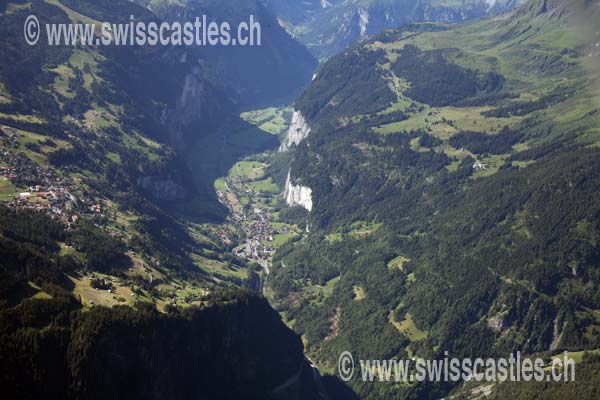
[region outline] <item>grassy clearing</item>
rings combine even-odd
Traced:
[[[96,58],[96,55],[88,51],[77,50],[73,52],[73,53],[69,61],[72,65],[82,71],[83,71],[83,78],[84,82],[83,87],[87,90],[91,92],[92,88],[92,84],[96,78],[96,80],[102,80],[97,75],[98,69],[97,71],[98,62]]]
[[[119,125],[115,117],[107,112],[106,110],[100,108],[96,105],[94,105],[94,109],[89,110],[85,112],[84,117],[84,122],[86,126],[91,127],[101,128],[112,127],[118,128]]]
[[[330,289],[320,285],[309,285],[303,287],[302,294],[302,298],[307,300],[313,306],[318,307],[322,306],[325,302],[331,295],[333,291],[333,288]]]
[[[363,221],[358,221],[352,224],[352,225],[340,228],[336,231],[326,235],[325,239],[330,243],[340,242],[348,238],[353,239],[359,239],[363,238],[372,234],[379,229],[383,225],[380,223],[371,223]]]
[[[115,286],[111,291],[95,289],[91,287],[91,280],[87,277],[77,278],[73,277],[69,277],[75,286],[73,292],[73,294],[81,299],[81,303],[86,307],[101,306],[112,307],[119,304],[132,304],[136,298],[149,301],[149,298],[139,295],[132,296],[134,295],[130,288],[122,286]]]
[[[0,82],[0,104],[8,104],[12,102],[12,99],[9,92],[7,90],[3,83]]]
[[[296,236],[296,234],[292,233],[280,233],[282,234],[277,234],[272,238],[274,239],[272,243],[273,247],[278,248],[280,247]]]
[[[222,192],[226,190],[225,182],[224,178],[217,178],[219,179],[215,180],[214,185],[215,190],[220,191]]]
[[[449,145],[445,145],[439,150],[444,153],[448,156],[448,157],[454,161],[445,168],[450,172],[456,171],[464,159],[470,156],[474,158],[476,157],[466,149],[456,149]]]
[[[148,147],[157,150],[161,148],[161,144],[145,136],[141,135],[140,135],[139,139]],[[122,107],[118,107],[117,108],[120,112],[121,108]]]
[[[423,147],[419,144],[421,137],[417,137],[413,139],[412,139],[410,143],[410,146],[411,150],[418,152],[427,152],[430,150],[427,148]]]
[[[398,41],[387,43],[377,41],[372,44],[368,46],[375,50],[379,49],[383,49],[389,52],[393,50],[399,50],[403,49],[407,42]],[[388,53],[388,58],[392,62],[394,62],[398,56],[397,54],[393,53]]]
[[[405,336],[412,342],[414,342],[425,339],[428,335],[428,331],[422,331],[416,327],[412,318],[412,315],[409,313],[406,314],[404,320],[401,322],[396,321],[394,315],[394,311],[390,315],[390,322]]]
[[[311,303],[315,304],[322,304],[323,301],[328,298],[332,295],[336,285],[340,280],[339,276],[330,280],[323,285],[308,285],[303,288],[304,298],[311,299]]]
[[[289,113],[291,113],[291,108],[268,108],[266,109],[258,110],[242,113],[241,118],[262,130],[273,135],[278,135],[284,133],[287,129],[289,121]]]
[[[260,162],[254,161],[240,161],[233,166],[229,172],[229,177],[234,178],[245,178],[249,180],[255,180],[260,178],[264,175],[264,171],[266,167],[266,164]]]
[[[249,188],[257,192],[262,193],[278,193],[279,189],[277,185],[273,183],[272,178],[269,178],[262,180],[251,182],[248,184]]]
[[[491,118],[483,116],[482,113],[493,109],[490,107],[452,107],[432,108],[427,107],[422,111],[412,114],[409,119],[388,124],[379,127],[373,128],[373,132],[384,135],[401,132],[407,132],[420,130],[425,131],[442,140],[447,140],[457,133],[463,131],[476,131],[485,132],[491,134],[497,133],[506,126],[513,126],[522,120],[522,117],[500,118]],[[402,107],[405,103],[399,103],[396,107]]]
[[[335,243],[343,241],[343,234],[338,232],[334,233],[332,233],[325,236],[326,240],[330,243]]]
[[[123,134],[121,137],[122,144],[127,147],[127,148],[144,155],[147,158],[153,161],[158,161],[161,157],[153,151],[148,151],[153,149],[153,146],[148,146],[142,138],[142,136],[134,133],[130,134]]]
[[[54,81],[54,90],[63,96],[67,98],[71,99],[75,98],[75,92],[72,91],[69,86],[69,80],[75,77],[75,75],[71,68],[65,65],[61,65],[57,67],[49,70],[57,74]]]
[[[177,285],[176,289],[174,291],[176,304],[182,308],[186,308],[200,305],[201,303],[200,299],[207,293],[206,288],[202,287],[197,287],[189,285],[185,282],[181,282],[181,285]],[[167,285],[165,288],[168,292],[173,288]]]
[[[49,294],[45,292],[41,291],[32,296],[33,299],[46,300],[52,299],[54,297]]]
[[[92,24],[96,25],[97,32],[100,32],[101,26],[101,22],[95,20],[91,18],[77,12],[69,8],[63,4],[58,0],[44,0],[48,3],[54,5],[59,8],[63,10],[67,15],[71,21],[78,23],[88,24]]]
[[[585,353],[596,355],[600,356],[600,349],[596,349],[594,350],[590,350],[575,352],[570,352],[568,353],[568,357],[573,360],[576,364],[581,362]],[[558,359],[562,361],[564,360],[564,354],[560,354],[555,356],[554,355],[553,360]]]
[[[68,149],[72,147],[70,144],[62,140],[48,137],[37,133],[11,128],[6,128],[2,130],[8,130],[17,134],[17,141],[21,147],[21,151],[31,160],[41,165],[46,165],[46,155],[58,149]],[[31,150],[25,146],[32,145],[38,146],[39,150]],[[47,141],[50,139],[51,143]]]
[[[53,298],[53,296],[45,292],[41,289],[41,287],[30,281],[29,283],[28,281],[29,289],[34,292],[35,292],[31,297],[31,299],[44,300],[48,300]]]
[[[10,119],[21,122],[25,122],[37,124],[41,124],[45,122],[44,120],[38,117],[33,115],[13,114],[9,114],[1,113],[0,111],[0,118],[5,118]]]
[[[411,261],[409,258],[403,256],[399,256],[391,260],[388,264],[388,268],[390,269],[394,269],[396,268],[403,272],[404,272],[404,264]]]
[[[341,280],[339,276],[334,278],[333,278],[327,282],[325,286],[323,286],[327,289],[333,290],[334,285]]]
[[[0,201],[8,201],[12,200],[16,197],[17,191],[16,187],[9,181],[5,179],[0,179]]]
[[[55,143],[56,147],[47,146],[42,143],[49,139],[48,137],[37,133],[21,130],[16,130],[19,135],[18,142],[22,145],[32,144],[36,144],[40,145],[42,151],[46,153],[53,151],[59,148],[69,148],[72,146],[66,142],[59,139],[52,138],[51,140]]]
[[[85,262],[85,256],[77,251],[74,247],[66,245],[66,243],[62,242],[60,244],[59,242],[60,248],[60,252],[58,253],[62,256],[72,256],[78,258],[83,262]]]
[[[289,312],[285,311],[280,312],[280,313],[282,320],[289,329],[293,330],[296,322],[295,318],[290,320],[288,317],[288,313]]]
[[[360,221],[352,224],[351,229],[348,233],[349,236],[354,239],[359,239],[372,234],[379,229],[382,225],[382,223],[371,223]]]
[[[226,279],[232,277],[238,278],[244,280],[248,278],[248,274],[247,270],[235,267],[225,262],[210,259],[195,253],[191,253],[190,257],[196,266],[200,269],[208,273],[218,277],[222,277]]]
[[[486,165],[486,169],[474,173],[472,177],[474,178],[478,178],[490,176],[496,174],[501,166],[505,164],[506,159],[510,156],[508,153],[503,155],[492,155],[486,158],[481,159],[482,163]]]
[[[9,15],[19,11],[21,10],[25,10],[30,8],[30,4],[28,3],[20,4],[10,3],[6,8],[5,12],[4,13],[5,15]]]
[[[526,211],[520,211],[516,213],[516,221],[512,228],[514,231],[520,234],[524,237],[528,239],[532,238],[533,236],[527,227],[527,216],[528,216]]]
[[[286,131],[287,126],[287,121],[281,116],[279,116],[274,119],[267,122],[259,126],[260,129],[269,133],[276,134],[278,135]]]
[[[294,230],[298,228],[294,225],[288,224],[289,223],[271,221],[269,224],[271,228],[277,230],[281,230],[283,229]]]
[[[523,117],[498,118],[486,117],[481,114],[492,109],[492,107],[444,107],[432,111],[443,120],[451,121],[453,127],[459,131],[480,131],[490,133],[498,133],[504,126],[513,126],[518,122],[522,121]]]
[[[366,294],[364,288],[363,288],[360,286],[354,286],[353,288],[354,296],[354,300],[358,301],[362,300],[366,298]]]
[[[67,63],[48,70],[57,74],[53,85],[55,90],[62,95],[73,100],[76,94],[69,86],[69,80],[76,77],[75,70],[81,71],[83,80],[83,87],[90,92],[92,91],[92,83],[96,80],[103,80],[97,76],[98,68],[98,59],[103,57],[89,51],[75,49],[72,53]]]
[[[530,160],[528,161],[512,161],[512,165],[519,168],[519,169],[523,169],[533,164],[535,164],[535,160]]]
[[[270,108],[262,109],[245,112],[240,115],[242,119],[257,126],[276,117],[278,109],[273,107]]]
[[[425,108],[423,111],[412,114],[409,119],[388,124],[373,129],[375,133],[382,134],[388,134],[402,132],[407,132],[420,130],[425,131],[441,139],[446,140],[458,132],[458,130],[452,126],[441,116],[439,111],[429,108]]]
[[[106,154],[106,158],[112,162],[113,163],[119,165],[121,164],[121,158],[119,154],[111,152],[110,152]]]

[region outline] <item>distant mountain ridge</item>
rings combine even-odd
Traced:
[[[312,51],[319,58],[327,57],[342,51],[350,44],[366,35],[374,35],[385,29],[396,28],[408,23],[424,21],[441,22],[458,22],[468,19],[475,19],[505,11],[525,2],[525,0],[469,0],[460,2],[433,0],[316,0],[301,2],[293,0],[263,0],[280,17],[281,23]]]
[[[182,1],[166,0],[140,0],[139,3],[145,5],[164,20],[192,21],[197,17],[207,16],[210,21],[228,22],[235,33],[240,22],[248,22],[251,14],[261,25],[262,46],[206,46],[186,49],[186,53],[190,60],[206,66],[230,95],[233,101],[245,108],[286,104],[299,94],[302,88],[309,83],[317,63],[313,56],[300,44],[281,28],[272,14],[259,0],[236,0],[228,1],[206,0],[186,0]]]

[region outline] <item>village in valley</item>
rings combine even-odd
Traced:
[[[274,153],[270,150],[236,162],[225,176],[218,179],[214,184],[218,199],[229,211],[226,223],[216,227],[216,235],[220,238],[222,243],[231,248],[234,256],[244,259],[261,267],[263,272],[262,281],[263,287],[270,270],[272,258],[278,248],[291,241],[301,237],[303,231],[299,226],[284,222],[280,216],[280,212],[287,207],[282,194],[283,190],[268,174],[269,165],[273,161]],[[240,114],[241,118],[264,132],[281,138],[287,134],[292,109],[288,108],[268,108]]]
[[[11,150],[18,148],[18,133],[10,128],[10,136],[6,136],[7,128],[3,128],[5,149],[0,150],[0,184],[4,183],[2,203],[12,209],[44,212],[62,222],[70,230],[82,218],[91,219],[97,227],[102,227],[104,231],[113,237],[123,238],[124,234],[119,229],[108,229],[106,215],[109,211],[102,201],[94,200],[92,196],[81,194],[81,187],[76,185],[72,177],[67,174],[60,174],[48,166],[43,166],[33,161],[22,152]],[[170,305],[195,304],[210,295],[210,289],[206,287],[196,288],[193,292],[187,284],[167,284],[168,280],[158,269],[159,261],[154,259],[147,262],[131,251],[127,254],[132,263],[122,275],[116,276],[88,271],[74,272],[67,277],[74,283],[73,293],[85,307],[104,306],[110,307],[119,304],[130,304],[136,300],[155,301],[161,308]],[[75,254],[78,250],[64,243],[63,251]],[[79,188],[78,196],[74,196],[75,188]]]
[[[49,166],[37,163],[27,156],[25,152],[20,151],[22,135],[12,128],[2,127],[2,135],[3,147],[1,151],[0,168],[0,184],[2,200],[10,208],[44,211],[58,218],[68,226],[77,222],[81,214],[92,214],[101,215],[103,211],[102,205],[92,199],[78,198],[73,194],[74,181],[72,177],[67,174],[60,174]]]
[[[115,209],[111,201],[98,194],[93,189],[83,184],[85,172],[79,172],[53,165],[49,159],[53,152],[72,147],[68,142],[0,124],[0,203],[14,210],[29,210],[43,212],[62,222],[67,229],[73,231],[84,221],[89,221],[109,235],[121,239],[128,237],[122,225],[135,216],[125,215]],[[279,221],[279,209],[285,207],[281,189],[266,175],[271,153],[260,154],[260,161],[246,159],[236,163],[226,176],[214,182],[218,199],[229,211],[225,223],[203,225],[197,233],[209,240],[216,240],[231,251],[231,256],[248,261],[253,272],[264,271],[259,283],[263,286],[276,249],[303,233],[300,227]],[[115,275],[81,271],[68,275],[74,284],[74,293],[86,307],[128,304],[140,299],[154,302],[161,307],[198,305],[211,294],[211,288],[205,283],[199,286],[167,277],[158,260],[143,258],[127,245],[127,256],[131,263],[121,274]],[[216,262],[200,257],[198,267],[218,281],[224,276],[243,277],[251,275],[250,271],[237,271],[235,265],[227,266],[227,259]],[[76,254],[78,250],[63,242],[61,251]]]
[[[270,179],[266,183],[261,174],[266,165],[257,162],[243,161],[235,165],[229,176],[222,179],[217,188],[218,200],[229,209],[228,223],[243,230],[243,242],[234,247],[233,252],[236,256],[258,264],[268,273],[272,256],[277,248],[301,232],[297,227],[277,221],[279,215],[275,210],[281,205],[282,199],[278,192],[278,187],[271,183]],[[233,244],[224,229],[220,234],[221,238],[225,244]]]

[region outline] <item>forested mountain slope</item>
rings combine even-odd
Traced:
[[[214,71],[222,61],[217,55],[205,54],[202,64],[184,48],[157,46],[132,47],[128,46],[29,46],[22,37],[23,23],[29,14],[37,15],[41,23],[128,23],[130,14],[143,21],[162,21],[153,12],[130,1],[91,1],[75,0],[21,1],[17,0],[0,4],[2,38],[0,70],[0,173],[0,201],[12,208],[21,207],[49,212],[74,230],[82,222],[93,224],[125,246],[135,270],[148,267],[157,277],[166,271],[190,271],[198,279],[216,284],[255,285],[255,277],[242,261],[233,256],[221,237],[235,237],[235,232],[222,232],[205,223],[222,221],[228,212],[218,201],[212,182],[244,155],[277,145],[276,138],[240,120],[239,114],[240,94],[244,89],[215,75]],[[274,42],[269,32],[263,32],[268,51],[283,53],[282,63],[293,65],[297,74],[304,68],[304,79],[309,80],[312,58],[298,45],[289,47],[290,37]],[[258,101],[273,101],[281,94],[267,91],[256,95]],[[300,77],[283,88],[292,92],[302,85]],[[302,53],[308,61],[303,64],[293,58],[294,51]],[[222,19],[227,20],[232,15],[221,9]],[[268,58],[258,57],[267,67]],[[278,37],[286,36],[280,28]],[[286,67],[279,63],[275,69]]]
[[[41,396],[51,399],[166,399],[210,398],[219,399],[251,398],[256,399],[318,399],[323,389],[304,357],[300,339],[284,326],[265,300],[243,290],[206,294],[196,307],[183,310],[172,307],[160,314],[152,303],[137,301],[132,308],[122,305],[111,308],[97,307],[90,310],[68,291],[73,284],[64,274],[74,274],[81,266],[76,258],[60,253],[57,244],[63,234],[60,225],[43,214],[23,212],[13,216],[0,208],[3,224],[0,239],[0,382],[3,397],[9,399],[33,399]]]
[[[277,253],[269,282],[272,296],[295,330],[306,338],[310,354],[322,369],[333,368],[341,352],[350,350],[363,360],[414,356],[442,359],[446,350],[456,357],[505,356],[514,351],[550,355],[562,350],[579,351],[600,348],[600,280],[599,265],[600,203],[596,200],[600,184],[600,105],[598,78],[598,2],[534,0],[506,15],[463,25],[416,24],[384,33],[329,60],[319,69],[317,77],[295,104],[296,111],[307,123],[306,136],[293,151],[290,184],[310,188],[312,210],[296,211],[296,218],[306,217],[310,232],[303,240],[286,245]],[[378,385],[356,381],[353,386],[366,399],[426,397],[443,397],[452,388],[434,385]],[[569,385],[556,391],[556,397],[575,389]]]
[[[130,14],[146,21],[161,21],[154,13],[130,1],[5,1],[0,4],[0,215],[2,312],[8,312],[21,301],[39,293],[35,307],[45,308],[43,301],[55,296],[39,286],[48,282],[60,285],[70,304],[87,312],[96,307],[133,306],[140,301],[154,304],[161,311],[199,306],[206,297],[225,288],[258,288],[257,268],[231,253],[238,231],[218,224],[226,215],[227,209],[218,202],[212,177],[246,154],[278,145],[276,138],[240,120],[236,96],[195,59],[185,60],[183,49],[166,47],[94,46],[28,46],[23,37],[23,23],[29,15],[36,15],[42,23],[73,23],[128,22]],[[194,147],[200,144],[209,165],[195,165]],[[70,310],[50,305],[49,321],[69,314]],[[35,338],[25,346],[36,358]],[[16,336],[29,335],[29,321]],[[11,271],[16,268],[26,275],[15,279]],[[68,329],[70,322],[61,318],[62,329]],[[35,314],[29,318],[32,325],[38,327]],[[61,336],[60,352],[68,337]],[[13,384],[26,384],[16,377]]]

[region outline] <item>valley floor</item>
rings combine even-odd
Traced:
[[[225,245],[234,246],[233,254],[261,267],[262,271],[261,288],[264,295],[266,280],[269,274],[272,258],[277,249],[290,240],[301,235],[302,231],[298,226],[286,223],[279,219],[279,210],[284,206],[281,187],[268,175],[268,169],[275,153],[271,151],[249,156],[235,164],[230,170],[227,176],[219,178],[215,183],[215,187],[219,200],[229,211],[226,223],[218,228],[222,240]],[[281,133],[286,131],[287,123],[283,117],[284,109],[267,109],[252,111],[243,115],[251,122],[256,122],[258,127],[270,133]],[[239,232],[239,240],[231,240],[227,234],[232,230]]]

